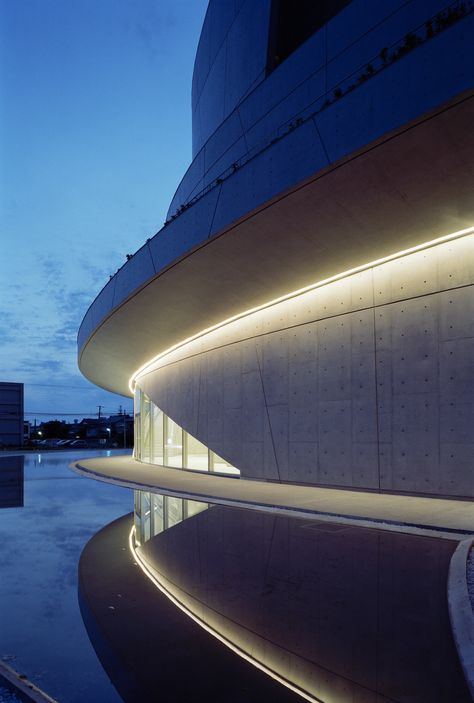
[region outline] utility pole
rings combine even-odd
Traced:
[[[101,417],[101,410],[103,406],[101,405],[96,406],[98,407],[98,418],[100,421]]]

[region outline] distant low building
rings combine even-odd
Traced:
[[[110,438],[113,442],[118,443],[119,446],[133,446],[134,430],[134,417],[127,414],[119,414],[108,417],[108,427],[110,427]]]
[[[24,387],[22,383],[4,382],[0,382],[0,446],[22,446],[23,442],[24,426]]]
[[[0,509],[7,508],[19,508],[24,506],[24,455],[14,456],[7,455],[7,456],[0,458]]]
[[[101,418],[84,418],[78,423],[79,429],[76,435],[89,440],[96,440],[102,437],[102,434],[105,438],[105,427],[106,421]]]

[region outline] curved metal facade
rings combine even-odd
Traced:
[[[170,205],[168,224],[128,261],[97,296],[80,327],[79,348],[83,346],[101,320],[134,291],[180,257],[265,201],[403,124],[472,88],[471,38],[474,28],[474,14],[466,14],[454,23],[440,24],[440,31],[430,36],[425,24],[436,27],[436,18],[445,3],[434,0],[412,3],[353,2],[299,48],[264,80],[269,18],[269,0],[249,1],[230,3],[210,2],[196,59],[193,86],[193,123],[195,156]],[[407,37],[418,36],[422,42],[405,51]],[[225,102],[230,85],[235,85],[236,96]],[[243,72],[239,80],[234,76],[234,68]],[[250,52],[247,42],[251,37],[254,50]],[[254,56],[254,69],[247,64]],[[366,74],[370,64],[374,74]]]
[[[468,348],[474,340],[472,325],[474,258],[470,235],[412,255],[379,265],[321,288],[301,321],[299,317],[310,293],[246,317],[246,334],[228,343],[221,340],[227,325],[212,333],[217,342],[204,350],[201,331],[291,291],[472,225],[473,76],[471,40],[474,28],[472,3],[417,2],[353,0],[269,73],[268,58],[272,5],[269,0],[210,1],[197,53],[193,81],[193,160],[170,205],[167,223],[114,276],[87,311],[78,338],[81,369],[91,380],[123,393],[129,377],[152,357],[198,334],[191,355],[138,376],[138,384],[164,412],[197,439],[252,478],[458,496],[474,496],[474,446],[463,428],[474,407],[462,389],[474,383]]]

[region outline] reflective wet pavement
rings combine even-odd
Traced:
[[[134,500],[130,491],[80,478],[68,469],[68,464],[77,456],[70,452],[25,453],[24,472],[20,464],[5,455],[0,460],[0,520],[2,543],[0,550],[0,657],[6,658],[7,663],[62,703],[118,703],[120,699],[103,670],[90,643],[82,621],[77,600],[77,569],[80,555],[86,541],[105,524],[131,510]],[[97,450],[86,451],[81,456],[97,456]]]
[[[159,577],[190,610],[256,660],[324,703],[466,703],[470,700],[451,635],[446,598],[447,570],[457,541],[295,518],[215,505],[154,535],[139,549]],[[81,553],[81,608],[91,640],[112,680],[127,701],[163,699],[178,702],[197,699],[227,703],[288,702],[299,698],[235,655],[170,603],[143,574],[128,551],[127,537],[132,523],[131,515],[107,524],[132,509],[132,495],[128,490],[78,477],[66,468],[73,457],[68,451],[25,455],[24,472],[20,462],[0,463],[2,547],[0,551],[0,655],[61,703],[118,703],[120,699],[101,666],[90,643],[78,608],[78,564]]]
[[[466,703],[470,700],[451,633],[446,596],[447,571],[457,541],[347,526],[215,506],[174,525],[145,542],[138,551],[153,568],[162,585],[189,610],[239,648],[319,702],[332,703]],[[194,691],[209,691],[207,700],[237,701],[278,700],[275,692],[255,694],[255,686],[264,686],[263,681],[245,686],[245,674],[217,661],[213,638],[183,616],[149,583],[140,582],[130,570],[136,569],[125,548],[132,519],[122,519],[95,537],[89,544],[81,561],[81,581],[89,599],[89,627],[93,637],[109,642],[105,657],[111,673],[129,671],[124,698],[134,701],[133,684],[145,697],[158,689],[167,700],[190,701]],[[97,584],[97,567],[101,554],[111,551],[124,562],[111,581]],[[224,685],[228,685],[228,698],[221,696]],[[128,632],[122,641],[119,632]],[[289,691],[280,694],[288,700]]]

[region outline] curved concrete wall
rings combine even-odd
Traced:
[[[183,256],[173,260],[177,240],[168,235],[181,229],[181,217],[144,246],[104,289],[86,314],[79,333],[81,370],[94,383],[123,394],[128,394],[128,380],[144,363],[171,346],[229,317],[336,274],[447,234],[469,228],[474,221],[472,190],[474,151],[474,93],[466,95],[350,156],[273,199],[194,247]],[[189,240],[194,242],[199,233],[193,225],[195,210],[191,208],[183,214]],[[214,217],[211,204],[208,216],[209,228]],[[146,271],[154,271],[161,265],[156,274],[148,278]],[[159,258],[163,248],[167,259]]]
[[[474,235],[469,235],[391,261],[326,285],[230,323],[183,346],[159,360],[136,381],[162,410],[197,438],[242,471],[242,477],[422,494],[474,497],[474,444],[471,431],[474,421]]]
[[[355,0],[265,78],[264,69],[270,1],[210,2],[196,62],[193,92],[196,156],[170,207],[181,210],[112,277],[86,313],[78,337],[81,370],[97,384],[124,393],[130,377],[155,355],[177,344],[181,345],[138,376],[138,385],[162,410],[188,432],[240,470],[242,477],[434,495],[474,497],[473,387],[474,313],[474,236],[465,236],[370,268],[228,323],[183,345],[182,341],[226,318],[337,273],[472,225],[473,63],[474,4],[454,3],[450,12],[437,15],[443,4],[438,0],[376,2]]]

